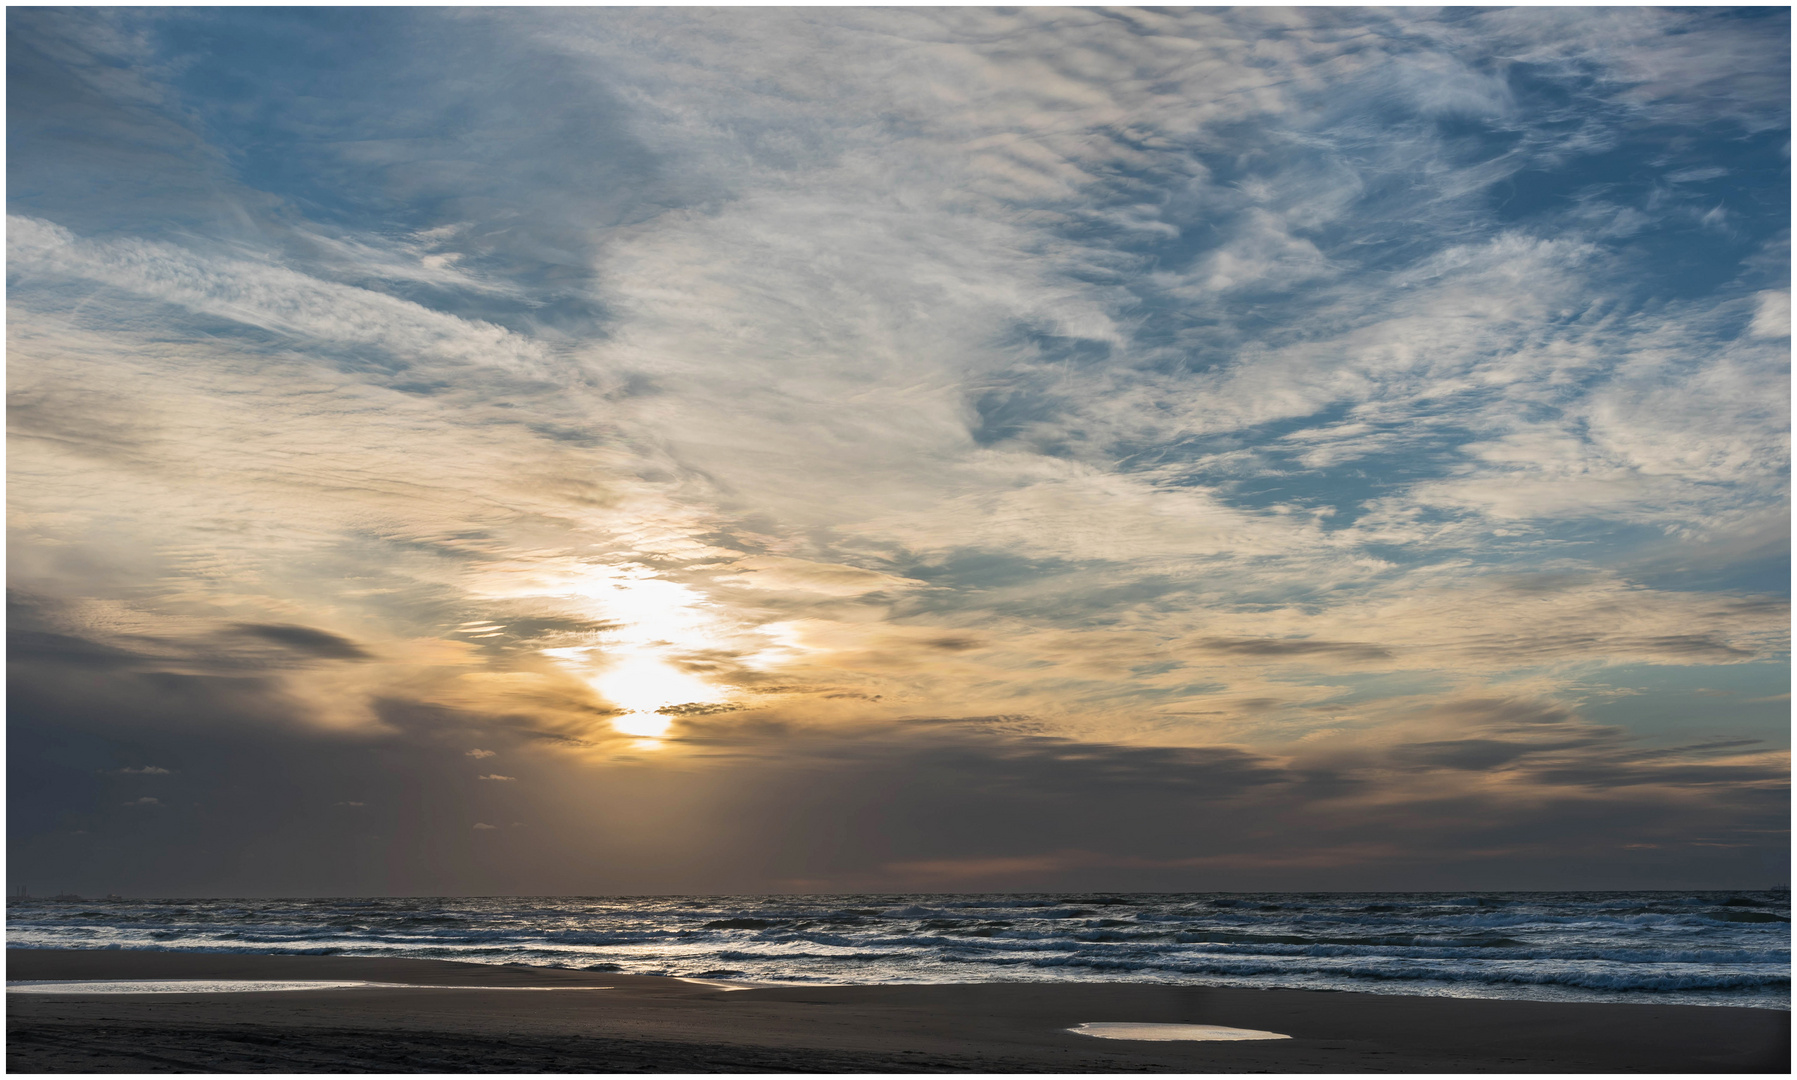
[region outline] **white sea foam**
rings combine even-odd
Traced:
[[[59,980],[9,981],[6,985],[7,992],[69,995],[134,994],[248,993],[356,989],[467,990],[496,991],[601,990],[613,988],[600,986],[507,986],[451,985],[331,980],[260,980],[188,979],[160,980],[137,979],[133,980]]]
[[[393,987],[406,985],[360,981],[305,980],[301,981],[218,980],[101,980],[9,981],[6,986],[7,992],[68,995],[131,994],[248,993]]]

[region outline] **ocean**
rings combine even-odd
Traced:
[[[10,898],[6,941],[10,948],[139,949],[412,957],[755,982],[829,984],[1110,981],[1568,1001],[1629,1001],[1790,1009],[1790,894],[1769,892],[1634,892],[1095,894],[883,894],[830,896],[64,900]]]

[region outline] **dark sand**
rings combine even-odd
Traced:
[[[338,979],[481,987],[449,990],[371,989],[261,993],[85,997],[8,994],[7,1068],[11,1072],[933,1072],[1241,1071],[1788,1072],[1791,1015],[1784,1011],[1644,1004],[1573,1004],[1116,984],[804,987],[725,991],[664,978],[415,960],[106,951],[7,950],[8,980],[133,978]],[[1091,1021],[1199,1023],[1275,1031],[1293,1038],[1276,1042],[1124,1043],[1070,1034],[1065,1028]],[[505,991],[508,986],[609,986],[615,989],[566,993]]]

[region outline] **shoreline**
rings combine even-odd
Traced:
[[[1302,985],[1263,985],[1143,980],[972,979],[938,982],[896,980],[889,982],[841,982],[672,974],[663,972],[631,973],[604,966],[579,967],[562,965],[395,956],[387,954],[364,955],[346,951],[262,952],[221,948],[168,948],[128,947],[70,948],[30,945],[6,947],[7,955],[31,953],[165,953],[192,955],[267,957],[322,957],[348,960],[444,962],[479,967],[553,972],[560,971],[596,973],[601,976],[665,979],[724,990],[834,988],[946,987],[978,985],[1133,985],[1225,991],[1282,991],[1312,993],[1345,993],[1363,996],[1488,1001],[1521,1001],[1548,1005],[1569,1004],[1627,1005],[1752,1009],[1792,1012],[1792,1000],[1787,996],[1779,1003],[1731,1001],[1716,995],[1700,1000],[1675,991],[1657,993],[1641,990],[1603,994],[1551,996],[1414,992],[1407,987],[1429,983],[1427,979],[1364,981],[1385,987],[1380,990]]]
[[[1790,1065],[1790,1012],[1778,1009],[1719,1006],[1554,1002],[1112,983],[1021,983],[723,987],[671,977],[449,961],[280,954],[8,949],[7,980],[210,979],[363,981],[394,986],[245,993],[96,995],[8,994],[9,1072],[267,1071],[272,1072],[491,1072],[626,1071],[921,1072],[1273,1071],[1294,1072],[1787,1072]],[[1290,1039],[1234,1042],[1140,1042],[1091,1038],[1068,1030],[1081,1023],[1196,1023],[1275,1032]],[[594,993],[507,993],[514,989],[597,989]]]

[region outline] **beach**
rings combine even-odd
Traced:
[[[7,951],[7,980],[213,979],[218,980],[340,980],[404,985],[253,993],[65,995],[9,993],[7,1066],[10,1072],[1246,1072],[1788,1072],[1791,1014],[1780,1010],[1678,1005],[1521,1001],[1108,983],[727,987],[662,977],[411,959],[100,950]],[[1067,1029],[1098,1021],[1220,1025],[1282,1034],[1289,1039],[1222,1042],[1139,1042],[1092,1038]]]

